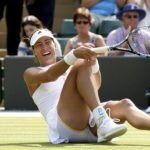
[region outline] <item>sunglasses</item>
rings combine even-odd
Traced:
[[[125,15],[125,17],[129,19],[133,18],[136,19],[140,17],[137,15]]]
[[[76,24],[85,24],[85,25],[90,23],[87,21],[76,21]]]

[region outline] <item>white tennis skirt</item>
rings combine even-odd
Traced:
[[[73,129],[67,125],[62,121],[58,115],[57,110],[58,109],[54,108],[48,112],[46,119],[48,126],[48,133],[49,141],[54,144],[65,143],[93,143],[97,142],[97,137],[94,135],[93,135],[88,126],[83,130],[77,130]],[[92,126],[93,122],[93,117],[91,112],[91,116],[89,120],[89,125]]]

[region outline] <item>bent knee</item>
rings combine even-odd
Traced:
[[[125,107],[134,106],[136,105],[128,98],[125,98],[118,101],[115,101],[111,100],[105,103],[104,106],[105,110],[107,108],[111,108],[115,106],[121,106],[119,105],[123,106],[121,108]]]
[[[125,119],[122,107],[120,104],[121,104],[120,101],[108,101],[104,106],[105,109],[109,117],[113,118],[114,120],[115,118],[120,121],[116,122],[119,124],[121,123],[124,123],[125,121]]]
[[[121,105],[126,108],[131,107],[136,105],[128,98],[123,98],[125,99],[120,100]]]
[[[78,73],[81,74],[88,74],[86,73],[90,74],[91,70],[90,72],[90,67],[88,66],[82,65],[78,67]]]
[[[109,100],[109,101],[104,103],[103,107],[106,109],[109,108],[111,109],[113,106],[115,101]]]

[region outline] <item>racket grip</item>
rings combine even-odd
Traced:
[[[105,47],[100,47],[92,48],[92,52],[93,51],[97,53],[104,53],[110,50],[110,47],[108,46],[103,46]]]

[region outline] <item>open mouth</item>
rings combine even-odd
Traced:
[[[51,55],[51,52],[46,52],[42,55],[45,56]]]

